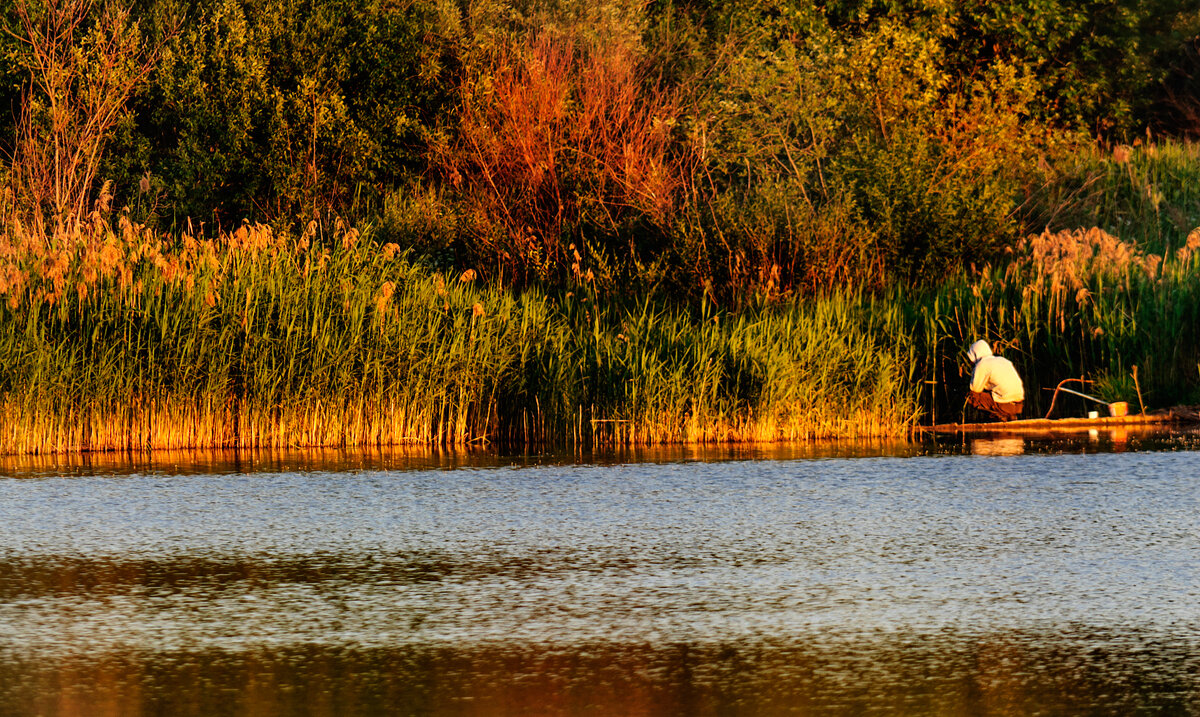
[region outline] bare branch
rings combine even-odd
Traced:
[[[179,30],[177,21],[151,47],[145,47],[139,23],[132,18],[130,9],[118,0],[106,0],[98,7],[90,0],[47,0],[43,3],[16,3],[16,14],[30,79],[24,97],[11,173],[17,202],[25,213],[35,216],[39,225],[48,213],[53,223],[63,228],[79,224],[86,213],[106,145],[131,96],[153,70],[165,43]]]

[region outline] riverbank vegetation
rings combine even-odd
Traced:
[[[849,294],[731,314],[705,306],[695,313],[645,297],[600,301],[588,283],[553,295],[532,289],[519,293],[482,285],[471,269],[452,277],[414,265],[394,244],[379,245],[351,228],[336,227],[326,235],[315,224],[296,238],[281,237],[262,224],[207,239],[184,234],[173,248],[152,230],[123,220],[115,230],[98,214],[75,235],[55,235],[56,249],[38,246],[37,236],[11,236],[3,247],[9,270],[0,281],[6,301],[0,312],[0,362],[5,368],[4,441],[16,451],[186,447],[551,441],[556,443],[775,440],[820,435],[897,435],[917,410],[904,386],[913,359],[908,345],[884,344],[880,338],[900,332],[897,311],[877,311],[873,300]]]
[[[0,425],[6,449],[24,452],[148,447],[502,442],[643,443],[902,434],[912,423],[961,412],[965,345],[986,337],[1025,374],[1031,414],[1045,409],[1041,388],[1082,376],[1102,398],[1133,401],[1132,366],[1148,406],[1200,401],[1197,296],[1200,202],[1198,13],[1161,1],[1118,10],[1104,3],[971,6],[954,3],[578,3],[223,0],[219,2],[49,0],[8,6],[0,73],[10,106],[0,249]]]

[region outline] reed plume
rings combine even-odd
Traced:
[[[915,410],[902,378],[908,363],[894,318],[882,320],[865,296],[852,294],[740,314],[691,310],[647,299],[601,301],[588,286],[560,296],[529,289],[517,294],[479,283],[470,269],[448,277],[411,262],[391,244],[380,245],[339,222],[329,229],[313,223],[294,236],[252,222],[215,235],[163,235],[120,214],[113,220],[97,209],[85,223],[59,231],[49,248],[12,219],[0,237],[0,432],[7,452],[33,453],[156,448],[423,445],[460,445],[503,442],[586,445],[768,440],[902,433]]]

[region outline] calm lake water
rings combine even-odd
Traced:
[[[934,444],[826,445],[723,451],[668,450],[600,456],[500,456],[492,454],[300,454],[257,456],[162,454],[140,461],[110,457],[0,461],[0,715],[459,715],[1066,714],[1200,714],[1200,443],[1195,435],[1102,434],[1052,442],[1007,438]]]

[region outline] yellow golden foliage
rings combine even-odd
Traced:
[[[376,313],[381,316],[385,314],[387,308],[394,293],[395,285],[393,281],[386,281],[381,286],[374,299],[374,304],[376,309]]]
[[[1050,287],[1054,291],[1067,290],[1079,292],[1089,280],[1096,278],[1125,278],[1132,270],[1140,271],[1153,279],[1161,263],[1161,255],[1145,255],[1136,247],[1117,238],[1098,228],[1071,230],[1029,236],[1017,245],[1014,259],[1009,268],[1008,276],[1032,276],[1039,284]]]

